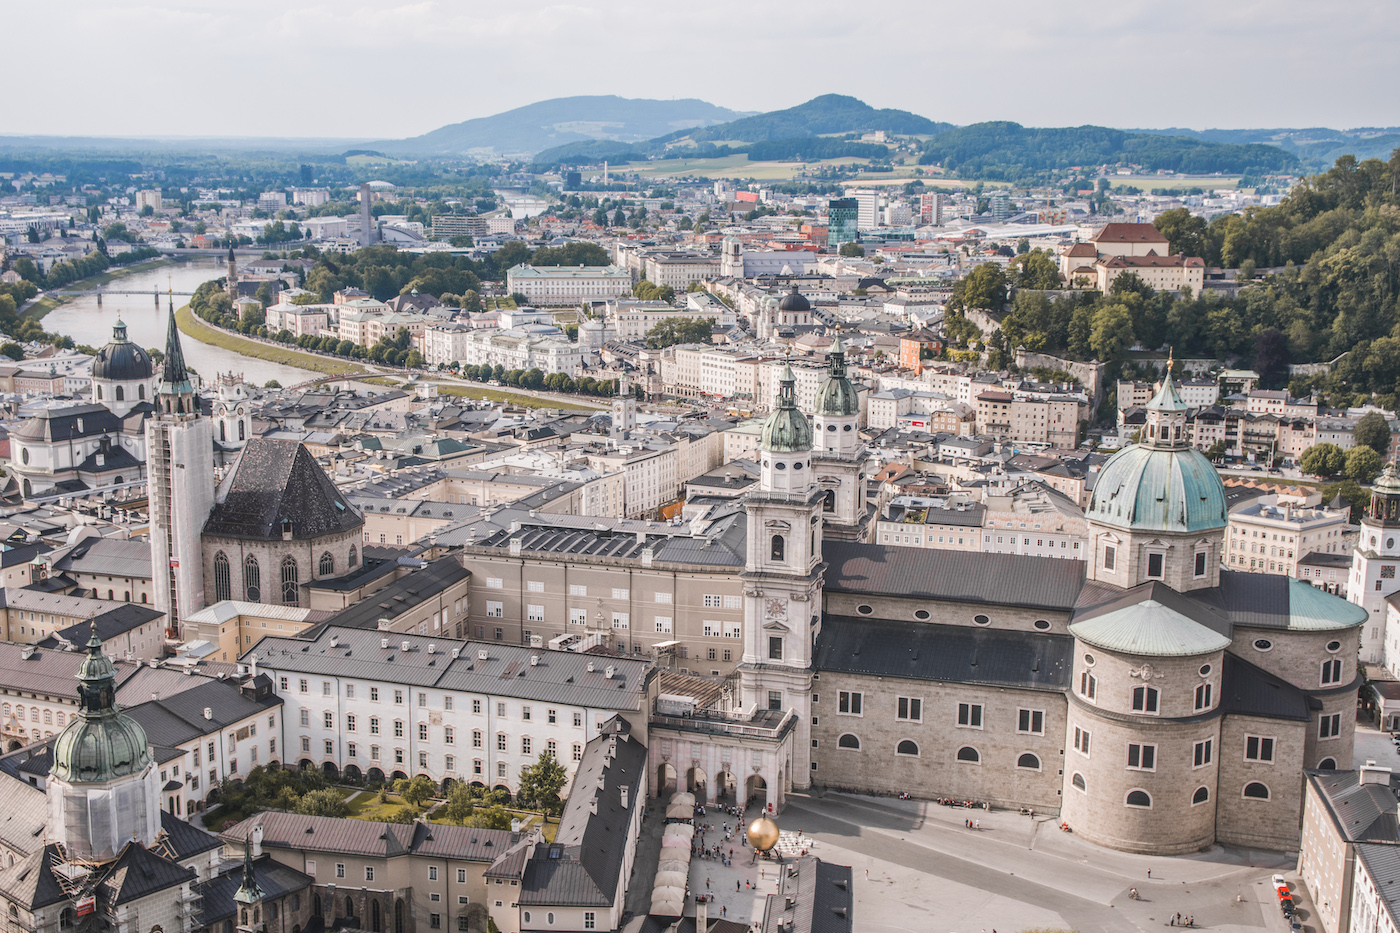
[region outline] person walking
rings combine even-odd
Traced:
[[[1150,881],[1151,878],[1151,868],[1147,869],[1147,877]]]

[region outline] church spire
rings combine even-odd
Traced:
[[[241,883],[233,897],[236,902],[246,907],[260,903],[265,896],[256,879],[253,866],[252,849],[250,839],[245,836],[245,844],[244,863]]]
[[[188,374],[174,312],[173,305],[169,311],[164,363],[159,391],[161,395],[192,395],[193,386]]]

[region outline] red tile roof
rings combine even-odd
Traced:
[[[1097,251],[1093,245],[1089,243],[1076,243],[1063,254],[1068,257],[1097,257]]]
[[[1167,243],[1168,241],[1153,224],[1133,223],[1110,223],[1091,239],[1096,243]]]
[[[1168,256],[1159,256],[1154,254],[1146,256],[1114,256],[1100,261],[1100,264],[1108,268],[1127,268],[1131,267],[1144,268],[1196,267],[1204,267],[1204,261],[1198,257],[1186,257],[1180,254]]]

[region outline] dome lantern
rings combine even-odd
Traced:
[[[763,427],[761,435],[761,449],[772,452],[797,452],[810,450],[813,442],[811,426],[807,419],[797,408],[795,394],[795,376],[789,364],[785,364],[780,376],[780,386],[777,408],[770,414]]]

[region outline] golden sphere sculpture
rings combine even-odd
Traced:
[[[765,816],[753,821],[747,829],[747,837],[751,845],[757,850],[763,852],[769,851],[775,847],[779,840],[779,829],[775,821]]]

